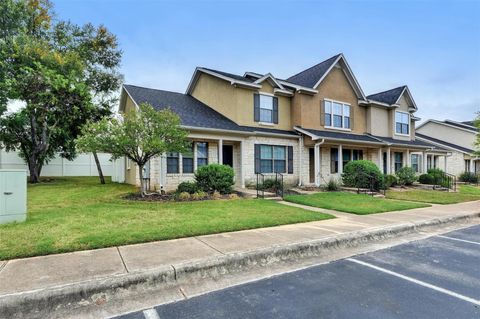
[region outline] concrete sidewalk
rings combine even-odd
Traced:
[[[274,227],[201,236],[172,240],[53,255],[5,261],[0,261],[0,298],[7,296],[19,296],[27,292],[42,291],[58,287],[107,278],[117,278],[126,274],[132,275],[160,269],[173,269],[175,280],[177,275],[176,265],[187,264],[193,265],[198,261],[223,258],[231,255],[238,259],[244,253],[262,250],[273,247],[283,247],[289,245],[327,238],[334,238],[360,231],[365,234],[390,227],[410,225],[414,223],[433,221],[446,218],[463,216],[478,217],[480,213],[480,201],[449,205],[435,205],[431,207],[402,211],[360,216],[284,202],[280,203],[316,211],[329,213],[338,217],[334,219]]]

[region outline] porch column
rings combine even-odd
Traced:
[[[475,172],[474,167],[474,159],[473,156],[470,160],[470,172],[473,173]]]
[[[444,171],[446,174],[447,170],[447,160],[448,156],[446,154],[444,157]]]
[[[379,148],[378,151],[378,159],[377,163],[378,167],[382,173],[383,171],[383,155],[382,148]]]
[[[193,146],[193,161],[194,173],[197,169],[197,151],[196,142],[192,142]]]
[[[341,144],[338,147],[338,173],[341,174],[343,173],[343,148]]]
[[[424,151],[422,154],[422,171],[424,174],[427,173],[428,168],[427,164],[428,160],[427,156],[428,156],[426,152]]]
[[[387,149],[387,172],[385,173],[390,174],[391,174],[391,150],[389,146]]]
[[[218,164],[223,164],[223,139],[219,139],[218,142]]]
[[[167,166],[167,158],[166,153],[163,153],[160,157],[159,161],[160,165],[159,172],[159,177],[160,191],[165,191],[166,184]]]
[[[411,167],[411,160],[410,151],[408,148],[406,151],[406,158],[407,156],[406,162],[406,166]]]
[[[320,160],[320,145],[315,145],[314,150],[314,163],[315,181],[315,185],[318,186],[320,185],[320,169],[321,165]]]
[[[303,184],[302,175],[303,177],[303,164],[302,155],[304,148],[303,141],[303,137],[302,135],[299,139],[299,148],[298,155],[299,153],[298,160],[299,158],[298,168],[299,166],[298,171],[299,177],[298,186],[302,186]]]
[[[244,150],[244,141],[240,141],[240,180],[241,188],[245,188],[245,177],[244,160],[245,153]]]

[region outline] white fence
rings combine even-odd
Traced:
[[[42,169],[41,176],[98,176],[98,173],[93,154],[89,153],[87,154],[80,154],[73,161],[69,161],[58,156],[53,159],[46,165]],[[0,150],[0,169],[27,169],[28,172],[28,167],[16,152],[7,152],[3,150]],[[110,154],[100,153],[98,155],[104,176],[112,176],[113,170],[113,164],[110,160]]]

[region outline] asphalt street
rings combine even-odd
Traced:
[[[213,292],[196,297],[117,317],[122,319],[221,318],[263,318],[409,318],[480,318],[480,225],[377,251],[349,258]]]

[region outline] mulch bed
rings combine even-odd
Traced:
[[[135,201],[154,202],[184,202],[203,201],[210,200],[227,199],[231,199],[229,195],[220,195],[219,197],[215,197],[210,195],[204,198],[200,199],[179,200],[175,200],[174,194],[163,194],[155,193],[149,194],[144,197],[137,193],[130,193],[123,197],[124,199],[129,200]]]

